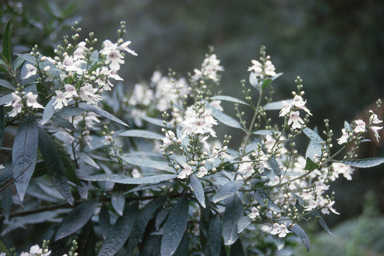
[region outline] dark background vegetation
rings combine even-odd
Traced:
[[[99,46],[105,38],[116,40],[120,21],[125,19],[127,33],[124,39],[133,41],[130,47],[138,53],[138,57],[128,56],[120,73],[124,78],[127,91],[139,80],[149,80],[154,70],[160,70],[165,75],[170,67],[181,76],[185,76],[195,68],[199,68],[209,45],[214,45],[216,53],[225,69],[221,82],[224,94],[241,97],[240,79],[248,79],[251,60],[259,58],[260,45],[265,45],[277,72],[285,72],[273,85],[276,91],[275,100],[291,98],[291,91],[296,90],[294,80],[299,75],[303,80],[307,106],[313,114],[309,128],[318,126],[320,131],[324,128],[323,119],[328,118],[335,134],[335,148],[345,120],[351,121],[364,116],[363,112],[374,108],[374,102],[379,98],[384,99],[384,2],[380,0],[316,0],[312,1],[296,0],[251,0],[129,0],[100,1],[94,0],[78,1],[40,1],[24,0],[23,5],[23,14],[14,19],[14,43],[25,46],[37,44],[41,45],[42,51],[48,54],[56,44],[61,42],[61,35],[71,33],[67,25],[79,19],[83,38],[91,31],[95,31]],[[335,208],[342,214],[326,219],[331,226],[342,220],[358,215],[362,212],[363,196],[368,190],[374,190],[378,198],[381,213],[384,213],[384,170],[382,166],[374,169],[355,171],[352,183],[341,178],[330,188],[336,191],[336,201]],[[384,152],[380,144],[374,142],[366,144],[360,152],[360,157],[384,156]],[[9,18],[16,15],[3,8],[1,19],[2,28]],[[34,19],[33,23],[21,17],[26,14]],[[42,24],[48,25],[48,29],[40,30]],[[231,105],[225,105],[226,109],[231,112]],[[382,113],[379,119],[384,119]],[[366,122],[369,117],[365,114]]]

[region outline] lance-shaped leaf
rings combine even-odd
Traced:
[[[166,218],[167,217],[170,210],[170,208],[168,207],[164,207],[166,208],[162,208],[159,212],[156,217],[155,223],[155,227],[157,231],[160,229],[160,226]]]
[[[249,79],[250,84],[254,87],[261,93],[262,93],[262,91],[260,83],[259,84],[258,79],[255,72],[251,72]]]
[[[264,92],[268,87],[269,87],[273,80],[269,78],[267,79],[265,79],[262,84],[261,87]]]
[[[235,243],[230,246],[230,256],[243,256],[245,255],[244,252],[243,246],[240,239],[238,239]]]
[[[208,234],[208,242],[212,256],[220,256],[222,241],[221,237],[222,229],[221,230],[222,225],[221,220],[219,215],[216,215],[216,216],[212,218],[209,224]]]
[[[189,240],[188,233],[187,230],[184,234],[182,239],[176,251],[173,255],[174,256],[189,256]]]
[[[245,105],[250,106],[249,104],[243,101],[236,98],[229,96],[219,95],[217,96],[212,97],[209,99],[214,100],[220,100],[232,102],[241,104]]]
[[[8,61],[6,62],[11,63],[12,57],[12,53],[11,34],[11,21],[13,20],[9,20],[6,25],[5,28],[2,40],[3,48],[3,55],[5,56],[6,60],[3,61]]]
[[[281,176],[281,171],[278,163],[275,157],[272,157],[268,162],[270,167],[271,167],[275,175],[279,176],[280,178]]]
[[[223,224],[222,235],[224,239],[224,244],[226,245],[230,245],[234,244],[239,237],[238,230],[238,221],[244,214],[243,204],[242,204],[241,200],[237,195],[233,195],[233,196],[226,200],[226,206],[223,219]]]
[[[232,196],[244,185],[244,181],[240,180],[236,180],[227,183],[219,189],[216,193],[212,198],[212,202],[216,203],[220,201],[228,198]]]
[[[68,180],[74,183],[79,186],[83,186],[78,178],[72,161],[67,154],[67,153],[63,147],[56,144],[56,149],[57,149],[63,164]]]
[[[110,216],[107,207],[103,204],[100,211],[99,216],[99,223],[100,231],[103,237],[103,239],[106,239],[110,230]]]
[[[324,140],[318,135],[317,131],[314,131],[307,127],[303,129],[304,134],[309,138],[309,139],[314,140],[315,143],[320,144],[324,143]]]
[[[123,216],[123,211],[125,203],[125,197],[123,192],[121,191],[115,191],[112,193],[111,202],[113,207],[119,215]]]
[[[102,246],[99,252],[98,256],[111,256],[115,254],[124,244],[130,235],[133,226],[136,220],[138,213],[138,206],[135,202],[134,204],[130,205],[124,210],[123,215],[119,217],[114,225],[110,231],[106,240]]]
[[[16,134],[13,146],[12,157],[12,170],[13,170],[16,188],[21,201],[23,201],[25,193],[31,177],[35,168],[37,154],[38,136],[38,128],[35,121],[34,116],[30,114],[23,122],[20,126]]]
[[[95,254],[96,240],[96,236],[95,234],[93,225],[92,220],[89,220],[84,227],[83,227],[77,240],[78,244],[79,245],[77,250],[75,251],[79,254],[77,255],[90,256],[94,256]]]
[[[57,97],[52,97],[50,101],[46,104],[45,109],[44,107],[43,117],[41,121],[41,125],[43,125],[47,123],[52,117],[54,115],[55,111],[53,104],[55,102],[56,98]]]
[[[6,223],[9,219],[13,201],[12,194],[12,190],[8,185],[1,193],[1,207],[3,210]]]
[[[272,131],[268,130],[258,130],[254,132],[253,133],[253,134],[258,135],[264,135],[262,136],[269,135],[273,135]]]
[[[159,119],[155,118],[147,117],[142,117],[142,119],[148,122],[157,126],[164,127],[165,127],[167,126],[163,124],[164,120]]]
[[[322,152],[321,147],[322,149],[322,145],[320,140],[318,139],[311,140],[313,139],[311,139],[308,146],[306,151],[305,158],[310,158],[313,162],[314,160],[315,155],[320,156],[321,156]],[[313,131],[314,133],[318,134],[317,127],[315,127]],[[314,136],[313,134],[309,136]],[[306,132],[310,133],[309,131]]]
[[[278,250],[280,250],[284,247],[285,241],[285,239],[278,236],[279,235],[274,235],[273,238],[275,244]]]
[[[305,170],[311,171],[316,169],[320,167],[310,159],[312,158],[307,158],[306,161],[306,165],[304,169]]]
[[[314,219],[322,226],[325,231],[333,237],[333,233],[332,235],[331,231],[324,220],[318,212],[319,211],[316,211],[312,213],[308,216],[310,216]]]
[[[10,256],[14,255],[10,253],[2,241],[0,239],[0,252],[4,252],[5,254],[5,256]]]
[[[291,229],[291,231],[295,233],[301,240],[305,246],[308,252],[309,252],[310,246],[309,240],[307,235],[303,229],[297,224],[295,224]]]
[[[102,116],[109,119],[113,121],[121,124],[127,127],[129,127],[127,124],[114,116],[106,111],[103,110],[93,105],[92,105],[85,103],[80,103],[79,106],[80,109],[85,109],[83,110],[91,111],[98,115]]]
[[[254,197],[258,203],[262,206],[265,206],[265,204],[264,200],[268,200],[267,207],[269,209],[280,213],[281,211],[281,210],[273,201],[263,189],[257,189],[255,193],[254,192]]]
[[[55,114],[55,116],[60,117],[69,117],[76,116],[85,112],[86,110],[75,107],[66,107]]]
[[[14,61],[12,65],[14,67],[12,67],[14,72],[16,72],[16,71],[25,61],[23,58],[19,57],[17,57],[15,61]]]
[[[161,236],[155,235],[151,235],[144,241],[143,242],[143,248],[140,252],[140,256],[156,256],[160,255]]]
[[[58,117],[54,117],[56,116],[52,117],[52,121],[55,123],[59,126],[63,128],[68,129],[72,131],[75,131],[76,133],[77,129],[73,126],[73,124],[65,119]]]
[[[241,217],[238,221],[238,232],[239,234],[243,232],[252,222],[252,218],[251,218],[248,216],[245,216]]]
[[[92,216],[94,212],[97,205],[98,201],[87,201],[77,206],[70,212],[68,214],[64,219],[60,227],[57,232],[55,239],[56,240],[62,239],[62,238],[66,237],[75,232],[84,226]]]
[[[13,85],[8,82],[4,80],[1,80],[0,78],[0,86],[4,87],[11,90],[15,91],[16,89]]]
[[[87,154],[83,152],[77,151],[76,150],[76,155],[83,161],[88,164],[98,169],[100,168],[94,160]]]
[[[212,114],[217,120],[226,125],[230,127],[241,129],[243,130],[243,128],[239,122],[226,114],[214,108],[207,102],[206,103],[206,108],[208,109],[212,109]]]
[[[159,161],[157,161],[149,159],[141,158],[137,157],[121,156],[121,159],[128,163],[139,166],[152,168],[156,169],[163,170],[171,172],[175,172],[174,171],[171,167],[170,168],[167,162]]]
[[[10,103],[13,99],[13,98],[12,94],[10,94],[0,97],[0,105],[4,105]]]
[[[165,136],[154,132],[143,130],[128,130],[119,134],[119,136],[132,137],[137,137],[149,139],[157,139],[159,140],[165,137]]]
[[[147,225],[150,220],[155,212],[162,206],[163,206],[167,199],[167,197],[166,196],[162,196],[155,199],[144,207],[139,214],[132,230],[129,241],[128,242],[127,251],[127,255],[131,255],[133,251],[142,237],[145,231]]]
[[[193,174],[190,177],[190,183],[197,200],[201,205],[204,209],[206,207],[205,202],[204,190],[202,185],[199,179]]]
[[[353,167],[362,168],[368,168],[376,166],[381,164],[384,163],[384,157],[374,157],[372,158],[358,159],[352,160],[348,160],[342,161],[342,163]]]
[[[180,199],[174,206],[170,212],[168,219],[165,225],[161,243],[161,256],[167,256],[171,255],[175,252],[183,237],[183,235],[187,227],[187,223],[188,215],[189,204],[187,196],[183,195]]]
[[[133,178],[122,175],[112,174],[104,174],[100,175],[88,176],[79,177],[79,179],[89,181],[108,181],[117,183],[122,184],[141,184],[158,183],[163,181],[172,179],[177,178],[177,175],[172,174],[168,174],[152,176],[148,176],[136,178]]]
[[[283,107],[284,106],[283,101],[276,101],[278,102],[273,102],[269,103],[264,106],[265,110],[281,110]],[[287,100],[283,100],[288,103],[292,103],[294,101],[291,99]]]
[[[50,138],[42,129],[38,127],[38,142],[39,148],[43,158],[49,174],[54,185],[63,197],[72,205],[74,201],[73,196],[72,198],[70,187],[69,187],[64,166],[59,153],[54,144]]]
[[[4,107],[2,106],[0,106],[0,148],[1,148],[5,133],[5,122]]]

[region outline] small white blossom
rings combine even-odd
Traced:
[[[354,130],[355,133],[366,132],[366,125],[364,121],[360,119],[354,121],[356,125],[355,129]]]
[[[374,134],[377,140],[377,142],[379,142],[379,138],[380,138],[378,131],[379,130],[383,128],[384,127],[373,126],[369,128],[374,132]]]
[[[76,89],[73,85],[69,84],[66,84],[64,87],[66,91],[65,94],[66,98],[73,98],[71,97],[77,98],[78,96]]]
[[[283,107],[280,112],[279,115],[281,117],[286,115],[290,112],[292,105],[285,101],[282,101]]]
[[[137,56],[137,53],[134,51],[128,48],[128,45],[131,44],[131,41],[127,41],[125,42],[117,47],[119,48],[117,49],[124,51],[126,51],[131,54],[135,56]]]
[[[28,78],[34,75],[36,75],[37,71],[37,68],[33,65],[27,63],[25,66],[27,70],[27,74],[22,78],[24,79]]]
[[[139,171],[135,168],[131,171],[133,172],[131,173],[133,178],[137,178],[141,177],[141,175]]]
[[[40,104],[37,102],[37,97],[38,97],[37,93],[35,96],[32,92],[30,92],[26,95],[27,97],[27,106],[34,108],[40,108],[44,109],[44,107]]]
[[[196,177],[201,178],[202,178],[206,175],[208,174],[208,170],[204,167],[200,167],[199,170],[199,171],[196,175]]]
[[[290,117],[288,121],[288,125],[291,125],[292,123],[292,128],[295,129],[299,129],[301,128],[301,124],[304,124],[304,121],[300,118],[299,114],[300,115],[299,111],[293,111],[290,115]]]
[[[342,136],[338,139],[337,140],[340,145],[348,142],[349,135],[344,128],[343,130],[342,128]]]
[[[269,232],[273,235],[277,235],[278,233],[279,237],[284,237],[290,232],[284,224],[275,223],[273,226],[273,228],[271,232]]]
[[[248,216],[253,219],[257,217],[258,216],[260,216],[258,209],[255,207],[254,208],[253,206],[252,211]]]
[[[369,122],[370,120],[370,124],[378,124],[384,122],[381,120],[379,120],[377,114],[372,114],[370,117]]]
[[[64,106],[62,105],[67,106],[68,104],[66,97],[66,94],[59,90],[56,90],[56,94],[57,96],[55,102],[53,103],[54,107],[54,109],[60,109]]]
[[[342,164],[344,163],[335,162],[331,164],[335,172],[339,173],[337,174],[341,174],[348,180],[352,180],[352,176],[354,169],[353,169],[348,165]]]
[[[192,167],[191,167],[186,163],[184,162],[182,165],[183,169],[184,170],[180,172],[178,176],[179,179],[184,179],[191,175],[193,171]]]

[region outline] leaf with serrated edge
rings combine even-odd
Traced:
[[[381,164],[384,163],[384,157],[372,157],[374,158],[370,158],[351,160],[347,160],[340,162],[342,163],[353,167],[362,168],[368,168],[376,166]]]
[[[214,196],[212,198],[212,202],[216,203],[220,201],[228,198],[232,196],[244,185],[244,181],[240,180],[236,180],[227,183],[219,189],[218,190]]]
[[[149,139],[156,139],[160,140],[166,136],[153,132],[144,130],[128,130],[119,134],[119,136],[132,137],[137,137]]]
[[[244,130],[240,123],[236,120],[226,114],[221,112],[218,110],[214,108],[207,102],[206,103],[206,108],[208,109],[212,109],[212,115],[220,122],[230,127],[236,128]]]
[[[57,232],[55,239],[56,241],[65,237],[66,237],[75,232],[84,226],[92,216],[96,208],[98,201],[87,201],[77,206],[70,212],[68,214],[64,219],[60,227]]]
[[[241,104],[245,105],[250,106],[249,104],[243,101],[236,98],[229,96],[220,95],[212,97],[211,96],[210,100],[219,100],[228,101]]]
[[[76,155],[82,160],[86,163],[98,169],[99,169],[99,167],[96,163],[90,156],[83,152],[76,151]]]
[[[23,201],[25,193],[31,177],[35,168],[37,154],[38,136],[38,128],[34,117],[30,114],[23,122],[20,126],[16,134],[13,146],[12,157],[12,170],[13,170],[16,188],[21,201]]]
[[[205,202],[204,190],[202,185],[199,179],[193,174],[190,177],[190,183],[194,193],[196,197],[196,198],[203,208],[205,208],[206,207]]]
[[[112,194],[111,202],[113,207],[120,216],[122,216],[125,203],[125,197],[123,192],[119,191],[114,191]]]
[[[17,89],[13,86],[13,85],[8,82],[4,80],[0,80],[0,86],[4,87],[8,89],[10,89],[14,91]]]
[[[65,169],[59,153],[49,136],[38,126],[38,143],[39,149],[41,153],[47,168],[49,174],[53,183],[62,196],[72,205],[74,201],[73,197],[72,197],[70,188],[67,181]]]
[[[252,222],[252,218],[251,218],[248,216],[245,216],[241,217],[238,221],[238,232],[239,234],[243,232]]]
[[[100,211],[99,216],[99,223],[100,231],[104,240],[106,239],[110,230],[110,216],[107,207],[103,204]]]
[[[57,97],[52,97],[52,98],[47,104],[44,109],[43,116],[43,117],[41,121],[41,125],[43,125],[47,123],[52,117],[54,115],[55,111],[53,104],[55,102],[56,98]]]
[[[233,195],[233,196],[226,200],[226,206],[224,214],[223,221],[222,235],[224,239],[224,244],[226,245],[230,245],[234,244],[239,237],[238,230],[238,221],[244,214],[243,204],[242,204],[241,200],[237,195]]]
[[[96,114],[102,116],[120,124],[125,125],[123,126],[129,127],[126,123],[117,118],[111,114],[95,106],[85,103],[80,103],[78,107],[81,109],[82,109],[94,112]]]
[[[140,212],[135,223],[131,233],[127,248],[127,255],[131,255],[133,251],[142,237],[145,231],[146,227],[152,216],[161,206],[163,206],[167,199],[167,197],[166,196],[162,196],[155,199],[145,206]]]
[[[2,208],[4,212],[5,219],[6,223],[9,219],[10,214],[12,206],[13,199],[12,196],[12,189],[8,186],[2,191],[1,196],[1,208]]]
[[[138,212],[138,207],[137,203],[135,203],[130,205],[124,210],[123,215],[119,217],[114,225],[110,231],[106,240],[102,246],[99,252],[98,256],[111,256],[115,254],[124,244],[131,234],[132,228],[137,218]]]
[[[168,219],[164,227],[164,232],[162,237],[161,246],[161,256],[167,256],[172,255],[176,250],[182,239],[184,233],[187,227],[187,223],[188,215],[189,204],[187,196],[183,195],[177,203],[173,207],[169,214]]]
[[[189,256],[189,239],[187,230],[184,234],[182,239],[176,251],[172,256]]]
[[[209,224],[208,234],[209,234],[208,238],[208,242],[212,256],[220,256],[222,241],[221,237],[222,229],[221,230],[222,226],[221,220],[219,215],[215,215],[211,220]]]
[[[307,252],[309,252],[310,246],[309,240],[307,235],[303,229],[297,224],[295,224],[291,229],[291,231],[295,233],[301,240],[305,246],[307,250]]]
[[[102,175],[86,176],[80,177],[78,178],[82,180],[93,181],[108,181],[117,183],[122,184],[141,184],[158,183],[162,181],[168,180],[172,179],[177,178],[177,175],[171,174],[158,175],[152,176],[148,176],[136,178],[133,178],[122,175],[112,174],[100,174]]]
[[[174,169],[170,167],[169,166],[167,162],[161,161],[157,161],[145,158],[123,156],[122,156],[121,155],[121,159],[128,163],[139,166],[152,168],[156,169],[163,170],[174,173]]]

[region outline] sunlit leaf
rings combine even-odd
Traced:
[[[132,137],[137,137],[149,139],[157,139],[159,140],[165,137],[165,136],[154,132],[143,130],[128,130],[119,134],[119,136]]]
[[[239,122],[226,114],[214,108],[207,102],[206,103],[206,108],[208,109],[212,109],[212,115],[220,122],[230,127],[241,129],[243,130],[243,128]]]
[[[353,167],[362,168],[368,168],[376,166],[381,164],[384,163],[384,157],[374,157],[372,158],[358,159],[352,160],[348,160],[342,161],[342,163]]]
[[[54,115],[55,111],[53,104],[55,102],[56,98],[57,97],[52,97],[50,101],[46,104],[45,109],[44,107],[43,117],[41,121],[41,125],[43,125],[47,123],[52,117]]]
[[[190,176],[190,183],[197,200],[204,209],[206,207],[205,203],[205,199],[204,190],[202,185],[199,179],[193,174],[191,175]]]
[[[280,250],[284,247],[285,241],[285,239],[278,236],[279,235],[274,235],[273,238],[273,240],[278,250]]]
[[[136,157],[122,156],[121,155],[121,159],[126,162],[131,164],[143,167],[147,167],[156,169],[163,170],[170,172],[175,172],[173,168],[169,167],[168,163],[163,161],[157,161],[145,158]]]
[[[122,216],[125,203],[125,197],[123,192],[121,191],[115,191],[112,193],[111,202],[113,207],[116,211],[118,214]]]
[[[243,232],[252,222],[252,218],[251,218],[248,216],[245,216],[241,217],[238,221],[238,232],[239,234]]]
[[[276,101],[278,102],[273,102],[269,103],[264,106],[265,110],[281,110],[283,107],[284,106],[283,101]],[[292,103],[294,101],[291,99],[286,99],[288,100],[283,100],[288,103]]]
[[[82,160],[86,163],[98,169],[100,168],[94,160],[87,154],[83,152],[77,151],[76,150],[76,155]]]
[[[99,175],[87,176],[80,177],[78,178],[82,180],[93,181],[108,181],[117,183],[122,184],[141,184],[158,183],[163,181],[172,179],[177,178],[177,175],[169,174],[159,175],[149,176],[134,178],[123,175],[111,174],[103,174]]]
[[[211,96],[210,100],[220,100],[232,102],[241,104],[245,105],[250,106],[249,104],[243,101],[236,98],[229,96],[220,95],[212,97]]]

